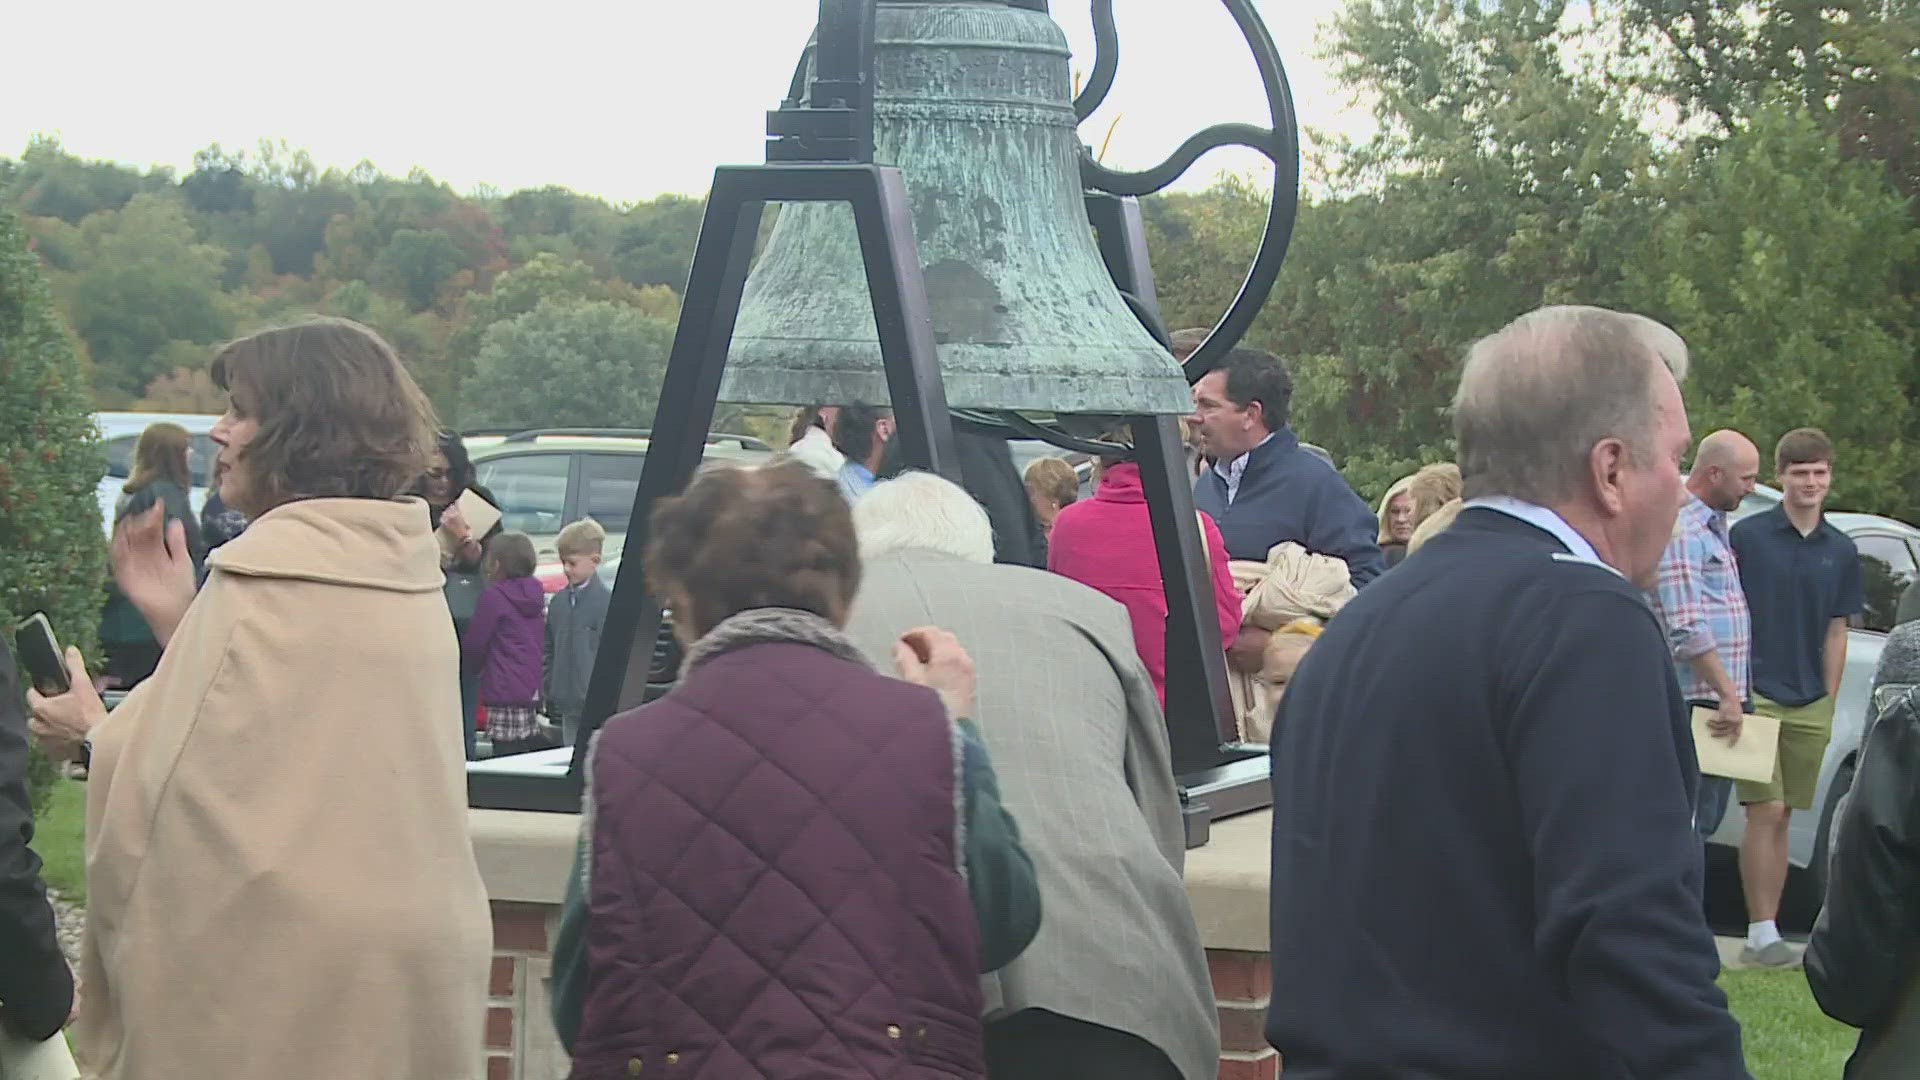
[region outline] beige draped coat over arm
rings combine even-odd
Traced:
[[[467,828],[457,648],[426,508],[418,501],[326,499],[291,503],[266,513],[210,559],[211,575],[169,644],[160,666],[95,733],[87,818],[88,930],[83,953],[83,1005],[74,1040],[85,1076],[109,1080],[472,1080],[479,1076],[492,927]]]

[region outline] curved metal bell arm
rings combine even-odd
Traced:
[[[1261,77],[1271,119],[1270,129],[1244,124],[1215,125],[1192,136],[1164,163],[1139,174],[1105,169],[1083,152],[1082,175],[1088,188],[1120,196],[1140,196],[1162,190],[1183,175],[1204,153],[1221,146],[1242,145],[1260,151],[1275,164],[1274,188],[1260,246],[1235,299],[1200,347],[1188,359],[1184,368],[1189,382],[1198,381],[1242,339],[1270,295],[1286,255],[1298,209],[1300,168],[1298,128],[1290,87],[1278,49],[1251,0],[1221,0],[1248,43]],[[1102,55],[1117,55],[1117,31],[1110,29],[1101,42]],[[1111,14],[1111,0],[1093,0],[1096,21]]]
[[[1092,14],[1096,45],[1095,64],[1087,84],[1072,103],[1078,121],[1085,121],[1101,105],[1112,88],[1117,72],[1119,57],[1119,41],[1112,0],[1094,0]]]
[[[1174,183],[1204,154],[1224,146],[1242,146],[1256,150],[1281,167],[1283,151],[1275,145],[1277,138],[1273,130],[1246,124],[1232,123],[1212,126],[1193,135],[1164,162],[1150,169],[1139,172],[1124,172],[1106,168],[1089,158],[1083,158],[1081,166],[1083,180],[1088,187],[1113,195],[1138,197],[1155,193]]]

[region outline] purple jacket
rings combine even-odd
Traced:
[[[980,937],[961,867],[955,730],[936,695],[807,644],[752,644],[696,664],[668,696],[607,722],[593,751],[587,934],[588,986],[572,1063],[575,1080],[661,1075],[682,1080],[980,1080],[984,1077]]]
[[[538,579],[529,577],[505,580],[489,586],[481,596],[461,641],[463,669],[479,672],[479,701],[486,706],[526,707],[540,704],[542,686],[545,627],[545,596]]]

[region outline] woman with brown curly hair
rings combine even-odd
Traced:
[[[488,906],[467,833],[464,764],[454,728],[459,714],[457,646],[442,597],[439,553],[423,502],[399,496],[417,482],[434,452],[434,413],[389,346],[365,326],[331,319],[263,332],[224,347],[211,371],[232,402],[214,431],[223,498],[252,519],[248,529],[214,554],[197,598],[183,528],[156,510],[124,523],[114,538],[114,576],[166,648],[157,670],[108,718],[75,651],[68,656],[74,690],[54,698],[30,696],[36,731],[50,751],[92,759],[87,811],[89,920],[75,1048],[89,1077],[105,1080],[199,1080],[211,1076],[315,1080],[469,1080],[478,1074],[491,939]]]
[[[667,696],[607,722],[589,751],[581,849],[555,954],[555,1019],[579,1080],[664,1074],[691,1079],[984,1078],[981,972],[1005,966],[1027,946],[1038,927],[1040,896],[974,725],[972,664],[951,634],[926,626],[901,635],[893,657],[904,682],[874,671],[842,631],[861,575],[851,514],[834,483],[791,461],[757,470],[715,468],[653,511],[644,575],[673,611],[675,631],[688,646],[682,677]]]

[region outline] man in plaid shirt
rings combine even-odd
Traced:
[[[1752,643],[1749,611],[1728,534],[1727,514],[1754,490],[1760,464],[1759,450],[1747,437],[1728,429],[1708,434],[1699,444],[1687,485],[1689,495],[1660,563],[1657,589],[1648,596],[1665,625],[1683,690],[1692,705],[1716,710],[1719,716],[1708,724],[1714,735],[1738,739],[1745,713],[1751,711],[1750,674]],[[1695,827],[1704,839],[1718,828],[1730,800],[1732,780],[1702,775],[1695,808]]]

